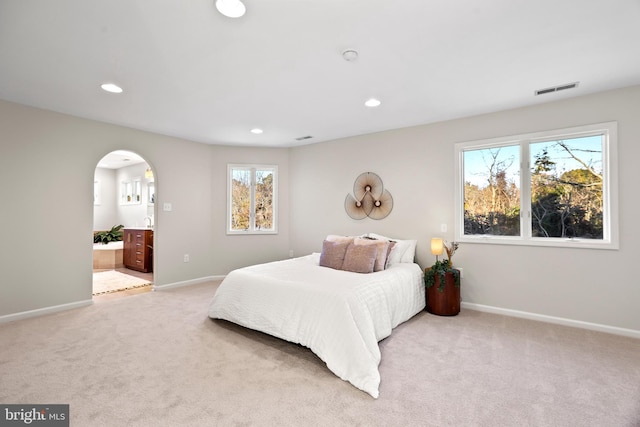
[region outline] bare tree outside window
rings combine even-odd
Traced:
[[[277,166],[229,165],[229,197],[228,204],[229,216],[228,233],[233,234],[237,232],[251,233],[276,232],[276,180]]]
[[[531,202],[532,220],[532,236],[537,237],[550,237],[603,239],[603,217],[602,136],[591,136],[580,138],[533,143],[530,148],[532,170],[531,177],[532,198]]]
[[[520,236],[520,214],[519,163],[519,146],[500,147],[466,151],[464,155],[464,228],[465,234],[483,234],[507,236]]]
[[[256,229],[273,229],[273,172],[268,170],[257,170],[256,173],[255,209],[255,225]]]
[[[615,121],[564,129],[477,141],[457,143],[455,149],[457,160],[456,239],[471,242],[618,249],[617,205],[617,125]]]
[[[251,189],[251,171],[247,169],[232,169],[232,183],[231,188],[232,192],[231,201],[232,206],[231,211],[231,230],[247,230],[250,226],[250,207],[251,201],[250,197]]]

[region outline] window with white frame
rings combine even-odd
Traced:
[[[485,140],[460,143],[455,145],[456,165],[455,239],[464,242],[471,242],[618,249],[617,212],[617,123],[609,122],[599,124]]]
[[[227,218],[227,234],[277,234],[277,165],[249,165],[229,164],[228,169],[228,195]]]
[[[120,199],[120,204],[122,205],[141,204],[141,177],[136,177],[136,178],[124,180],[121,182]]]

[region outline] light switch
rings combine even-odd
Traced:
[[[446,231],[447,233],[447,225],[446,223],[442,223],[441,226],[441,232],[445,233]]]

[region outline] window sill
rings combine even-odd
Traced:
[[[478,235],[476,236],[466,236],[456,238],[456,241],[462,243],[490,244],[522,246],[566,248],[583,249],[618,250],[619,246],[617,243],[606,240],[598,240],[598,241],[587,239],[565,238],[539,238],[523,239],[518,237],[500,236]]]

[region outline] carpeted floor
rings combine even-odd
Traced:
[[[631,427],[640,425],[640,340],[562,326],[466,310],[454,317],[439,317],[423,312],[396,328],[391,336],[380,343],[382,353],[380,398],[376,399],[334,376],[318,358],[306,348],[228,323],[207,318],[207,309],[218,283],[213,282],[142,294],[64,312],[0,325],[0,403],[69,403],[72,426],[486,426],[602,426]]]
[[[106,270],[108,271],[94,272],[93,275],[93,295],[98,295],[146,286],[150,286],[151,284],[148,280],[121,273],[114,270]]]

